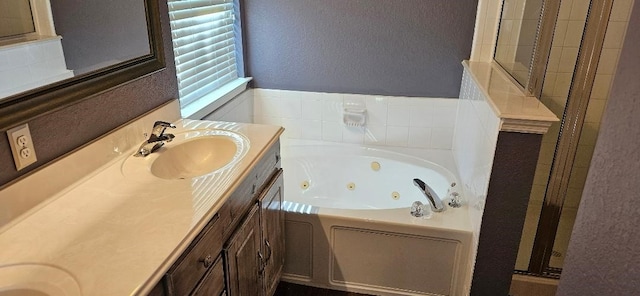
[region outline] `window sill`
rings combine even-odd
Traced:
[[[182,118],[186,118],[200,120],[220,107],[244,91],[247,87],[248,82],[252,80],[252,77],[247,77],[245,78],[239,78],[208,94],[185,106],[181,106],[181,114]]]

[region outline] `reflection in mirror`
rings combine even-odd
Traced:
[[[74,77],[81,76],[131,60],[151,53],[147,24],[145,5],[143,0],[80,1],[70,0],[13,0],[9,1],[1,0],[0,5],[0,29],[0,49],[0,99],[11,96]],[[12,24],[11,29],[3,24]]]
[[[497,64],[511,76],[515,83],[519,83],[525,94],[539,98],[541,94],[555,26],[560,6],[560,1],[552,0],[503,0],[502,11],[494,58]]]
[[[107,1],[93,0],[30,0],[35,32],[24,36],[0,40],[0,88],[7,86],[15,87],[25,81],[19,79],[12,83],[6,82],[14,76],[31,78],[37,74],[55,72],[56,67],[48,67],[51,63],[59,67],[61,62],[50,62],[51,58],[61,55],[65,58],[62,72],[89,71],[72,77],[30,88],[19,93],[0,98],[0,131],[5,131],[10,128],[62,109],[87,99],[96,94],[155,72],[165,68],[164,46],[160,18],[160,0],[111,0]],[[64,45],[66,39],[72,40],[70,31],[76,31],[78,36],[93,37],[77,45],[82,50],[68,49],[69,52],[75,52],[101,58],[92,64],[84,62],[82,57],[77,58],[85,65],[77,69],[68,69],[72,59]],[[53,51],[39,48],[34,45],[47,42],[55,44]],[[55,19],[58,14],[64,15],[72,23],[64,29],[63,20]],[[133,52],[126,53],[119,49],[129,48],[131,44],[137,44]],[[15,49],[24,46],[29,50],[17,53]],[[65,33],[57,32],[57,23]],[[0,0],[1,4],[15,0]],[[36,62],[35,66],[25,64]],[[97,49],[98,54],[91,53]],[[103,67],[92,71],[97,67]]]
[[[32,16],[31,8],[29,0],[14,0],[12,1],[0,1],[0,38],[18,36],[35,32],[35,28]]]
[[[494,59],[501,66],[524,88],[527,89],[528,84],[534,59],[534,54],[543,4],[543,0],[504,0],[497,41]]]

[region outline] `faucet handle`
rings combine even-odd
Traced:
[[[153,126],[155,130],[156,127],[161,127],[168,128],[166,127],[172,128],[176,128],[176,126],[171,123],[163,121],[156,121]]]
[[[163,121],[156,121],[153,126],[152,136],[151,134],[150,140],[155,136],[156,138],[159,137],[163,136],[164,133],[166,128],[176,128],[176,126],[171,123]]]

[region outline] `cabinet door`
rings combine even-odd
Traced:
[[[265,257],[264,282],[266,295],[269,296],[273,295],[278,284],[284,263],[284,212],[282,211],[283,189],[283,184],[282,169],[279,169],[269,185],[264,191],[260,197],[261,211],[261,224],[263,239],[261,249]]]
[[[261,296],[263,289],[261,284],[262,282],[262,266],[260,250],[261,239],[259,219],[258,206],[254,205],[240,227],[236,231],[230,240],[225,250],[225,259],[227,264],[228,284],[228,288],[229,296]]]

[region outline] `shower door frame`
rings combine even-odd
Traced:
[[[586,20],[577,60],[566,105],[564,111],[546,190],[529,264],[527,271],[518,271],[514,273],[555,278],[559,278],[562,268],[558,268],[549,266],[565,199],[567,192],[580,137],[586,114],[592,90],[613,3],[613,0],[591,0]]]

